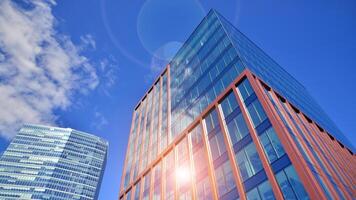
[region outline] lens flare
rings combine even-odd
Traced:
[[[187,183],[191,181],[191,176],[192,174],[189,168],[187,167],[180,167],[176,169],[176,180],[179,184],[183,184]]]

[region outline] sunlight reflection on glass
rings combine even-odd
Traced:
[[[193,173],[191,171],[188,167],[183,166],[176,169],[176,180],[179,185],[182,185],[187,184],[191,181],[191,177]]]

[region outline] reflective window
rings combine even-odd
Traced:
[[[215,109],[213,110],[204,118],[205,120],[207,131],[209,133],[216,127],[219,125],[218,116],[216,111]]]
[[[248,80],[246,79],[244,79],[238,86],[238,90],[243,100],[246,100],[249,96],[253,94],[254,92]]]
[[[285,154],[284,148],[282,146],[279,139],[276,134],[273,128],[271,127],[262,133],[259,137],[266,155],[270,163],[274,162],[276,160]]]
[[[174,174],[175,167],[174,163],[175,163],[174,155],[174,151],[171,151],[169,154],[168,153],[164,159],[165,163],[165,180],[166,178],[165,185],[165,195],[164,199],[171,200],[175,199],[174,198],[175,180],[175,172]]]
[[[161,178],[162,174],[161,169],[161,163],[158,163],[154,168],[154,180],[153,187],[154,185],[153,199],[156,200],[160,200],[161,198]]]
[[[134,200],[139,200],[140,196],[140,191],[141,183],[140,185],[141,181],[139,181],[135,186],[135,191]]]
[[[244,181],[246,180],[258,172],[263,169],[263,167],[260,159],[256,150],[256,148],[253,142],[249,144],[241,150],[236,154],[236,160],[237,160],[241,176]]]
[[[209,178],[207,175],[206,177],[202,179],[196,183],[197,193],[197,199],[200,200],[211,200],[213,199],[212,190],[210,185]]]
[[[143,198],[141,199],[145,200],[148,200],[149,198],[150,188],[151,174],[150,172],[144,176],[144,183],[143,194]]]
[[[236,187],[233,174],[229,160],[227,160],[227,161],[216,169],[215,170],[215,174],[217,185],[218,192],[219,196],[220,197],[232,190],[232,189]]]
[[[271,200],[275,199],[271,186],[268,180],[267,180],[248,192],[246,194],[246,198],[249,200]]]
[[[197,195],[197,199],[202,200],[208,200],[213,199],[211,186],[210,183],[208,172],[208,167],[207,156],[204,143],[203,142],[203,138],[201,127],[201,125],[197,125],[190,133],[192,144],[193,157],[194,163],[193,161],[194,167],[194,174],[196,182]]]
[[[186,137],[180,141],[176,146],[177,160],[177,164],[175,173],[178,192],[178,198],[183,200],[187,200],[192,198],[191,188],[191,175],[192,175],[191,171],[189,155],[187,139]]]
[[[230,92],[230,94],[226,96],[224,100],[222,101],[220,105],[221,105],[221,108],[225,117],[226,117],[234,111],[238,106],[238,104],[235,96],[233,92]]]
[[[227,123],[227,127],[229,135],[230,135],[231,141],[233,145],[235,144],[247,135],[248,135],[249,132],[245,121],[241,112],[240,114],[236,115],[231,121]]]
[[[308,195],[305,190],[293,166],[291,165],[290,165],[278,173],[276,176],[277,181],[282,191],[283,195],[285,199],[309,199]]]
[[[260,102],[256,99],[256,100],[251,103],[251,104],[247,106],[247,109],[253,123],[254,127],[256,127],[266,119],[267,117],[264,111]]]
[[[131,189],[126,195],[125,199],[126,197],[126,200],[131,200]]]
[[[221,156],[222,154],[226,152],[226,147],[225,145],[223,136],[220,130],[219,131],[216,135],[215,135],[209,139],[209,143],[212,156],[213,160],[215,160]]]
[[[203,140],[202,130],[200,124],[198,125],[190,132],[192,143],[193,148],[197,146],[202,144]]]

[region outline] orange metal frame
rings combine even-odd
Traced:
[[[139,173],[135,180],[131,179],[130,183],[126,189],[122,188],[124,176],[121,180],[120,199],[125,198],[125,194],[131,190],[131,199],[133,199],[134,193],[132,189],[137,182],[155,166],[158,162],[162,161],[166,154],[172,150],[175,151],[175,145],[185,137],[188,137],[188,149],[190,164],[192,168],[194,166],[192,158],[192,146],[189,134],[191,130],[197,126],[202,128],[203,141],[208,165],[208,171],[214,199],[218,199],[216,181],[211,154],[208,143],[204,118],[213,108],[217,110],[219,121],[227,151],[231,163],[236,186],[241,200],[246,200],[244,189],[235,159],[231,142],[227,133],[227,128],[222,116],[222,112],[219,103],[229,92],[233,91],[240,107],[243,117],[247,123],[249,131],[269,180],[276,199],[283,199],[283,195],[279,187],[267,158],[263,150],[262,145],[252,124],[246,109],[239,97],[237,92],[236,85],[244,79],[248,79],[255,93],[272,125],[295,169],[311,199],[326,199],[323,189],[316,179],[288,131],[279,115],[264,90],[263,82],[260,80],[247,69],[245,69],[213,102],[209,104],[201,114],[172,141],[167,145],[165,149],[161,149],[157,157],[151,159],[151,163],[148,163],[146,168]],[[351,160],[349,165],[346,164],[342,169],[346,169],[350,175],[355,175],[355,165],[356,160],[354,155],[347,154],[346,150],[341,148],[332,141],[333,146],[328,146],[320,145],[325,139],[314,136],[318,144],[314,144],[311,140],[309,136],[307,136],[309,142],[315,145],[319,145],[323,149],[328,148],[332,150],[338,149],[343,156],[326,154],[327,157],[336,156],[337,158],[331,160],[336,169],[341,170],[339,166],[334,163],[339,162],[346,158]],[[163,74],[167,72],[167,88],[168,108],[167,119],[162,119],[161,112],[159,117],[159,127],[161,127],[164,120],[167,120],[167,134],[170,135],[171,124],[170,123],[170,111],[171,105],[170,84],[171,80],[170,71],[170,66],[168,65],[159,78],[154,83],[161,81],[160,104],[162,106],[162,80],[158,80]],[[280,104],[276,103],[279,109],[290,125],[293,131],[298,137],[305,148],[306,146],[305,142],[301,139],[298,131]],[[161,162],[162,169],[161,184],[161,199],[164,200],[165,184],[163,170],[165,166],[164,162]],[[338,196],[333,188],[332,185],[328,180],[324,179],[334,198]],[[347,194],[346,190],[339,180],[336,180],[337,185],[341,188],[347,199],[353,199]],[[192,199],[196,199],[196,187],[194,179],[192,179]],[[311,152],[308,150],[306,152],[318,169],[320,168]],[[315,132],[315,123],[307,126],[313,130],[313,134],[320,134]],[[325,165],[326,161],[323,157],[322,161],[329,171],[332,171],[330,165]],[[271,89],[272,98],[278,100],[276,93]],[[296,122],[301,123],[293,113],[293,118]],[[151,185],[150,197],[152,200],[153,188]],[[355,182],[355,176],[351,177],[351,184]],[[175,187],[175,197],[177,200],[177,184]],[[324,153],[314,148],[318,155]],[[321,170],[317,171],[321,173],[322,177],[327,177]],[[306,129],[302,128],[303,134],[307,135]],[[287,102],[289,110],[293,110],[288,102]],[[151,177],[151,184],[154,175],[152,172]],[[126,167],[127,158],[126,157],[124,171]],[[142,151],[139,155],[145,156]],[[131,133],[133,124],[132,122],[130,133]],[[134,145],[137,145],[137,137]],[[333,172],[332,176],[337,177]],[[141,188],[140,193],[143,192]],[[145,122],[147,117],[145,116]]]

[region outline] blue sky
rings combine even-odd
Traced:
[[[108,140],[110,145],[108,159],[99,199],[117,199],[121,175],[133,108],[162,68],[161,60],[170,57],[191,33],[210,8],[214,8],[228,19],[304,85],[336,123],[355,146],[356,144],[356,99],[354,74],[356,73],[356,4],[353,0],[287,1],[276,0],[270,1],[236,1],[232,0],[218,1],[203,1],[185,0],[169,1],[159,0],[137,1],[105,0],[63,0],[58,2],[52,1],[37,0],[32,3],[18,0],[14,1],[5,0],[0,3],[0,94],[0,151],[4,150],[20,125],[25,122],[50,124],[77,129],[98,135]],[[33,78],[27,74],[34,74]]]

